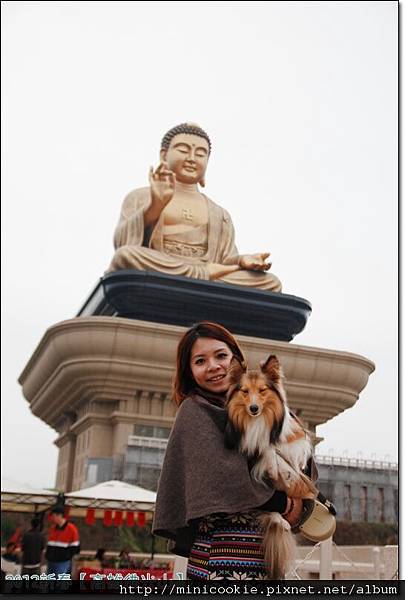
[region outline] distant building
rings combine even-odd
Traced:
[[[88,458],[84,486],[90,486],[112,478],[121,480],[155,491],[162,466],[168,439],[172,426],[165,426],[149,424],[134,424],[133,429],[133,434],[128,437],[126,451],[119,462],[110,458]]]
[[[384,523],[397,523],[399,514],[398,499],[398,467],[396,463],[369,460],[341,458],[322,456],[316,456],[319,473],[318,485],[323,494],[334,502],[338,512],[338,519],[342,521]]]
[[[319,473],[318,486],[324,495],[333,501],[338,511],[338,520],[353,522],[398,523],[398,467],[397,463],[325,456],[317,456],[316,459]],[[86,484],[91,485],[112,477],[152,490],[156,490],[159,476],[171,427],[134,425],[133,435],[129,436],[126,453],[121,464],[113,464],[111,459],[106,464],[105,459],[89,459]],[[91,479],[91,473],[99,475]]]
[[[167,427],[148,426],[134,425],[134,435],[129,437],[123,472],[123,478],[127,481],[137,481],[137,485],[149,489],[156,490],[158,478],[160,474],[167,443],[171,428]]]

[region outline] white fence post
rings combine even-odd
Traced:
[[[320,557],[319,580],[332,580],[332,537],[320,543]]]
[[[388,545],[383,548],[384,570],[384,580],[398,579],[398,546]]]
[[[374,571],[376,581],[381,579],[381,557],[380,548],[376,547],[374,547],[372,551],[373,556],[372,557],[373,562],[374,566]]]
[[[173,579],[186,579],[186,575],[188,562],[188,559],[183,557],[179,556],[176,555],[175,562],[174,560],[173,575]]]

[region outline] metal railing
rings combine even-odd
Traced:
[[[162,449],[166,449],[167,444],[169,440],[153,437],[139,436],[133,435],[128,436],[128,445],[131,446],[144,447]]]
[[[349,467],[377,470],[385,470],[398,471],[398,463],[386,461],[381,461],[368,459],[339,457],[322,455],[315,455],[315,459],[318,464],[327,465]]]
[[[286,579],[306,579],[312,575],[319,574],[319,578],[328,580],[337,579],[374,580],[393,580],[398,579],[398,546],[368,547],[361,546],[353,547],[339,547],[330,539],[324,542],[320,542],[309,549],[304,547],[299,548],[301,554],[307,551],[304,558],[298,558],[288,574]]]

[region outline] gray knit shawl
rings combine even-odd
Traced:
[[[215,513],[225,513],[229,514],[246,511],[260,506],[270,499],[274,492],[273,488],[251,479],[246,457],[237,450],[228,450],[224,444],[224,431],[227,420],[227,411],[222,405],[214,404],[215,398],[209,399],[195,393],[185,399],[178,410],[174,425],[169,439],[158,487],[153,527],[153,533],[174,541],[168,548],[173,552],[187,557],[194,538],[196,519]]]

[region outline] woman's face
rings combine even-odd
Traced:
[[[229,387],[229,378],[228,371],[233,354],[227,344],[221,341],[211,338],[198,338],[192,348],[190,360],[190,366],[192,374],[198,386],[205,390],[215,393],[222,393],[227,391]]]

